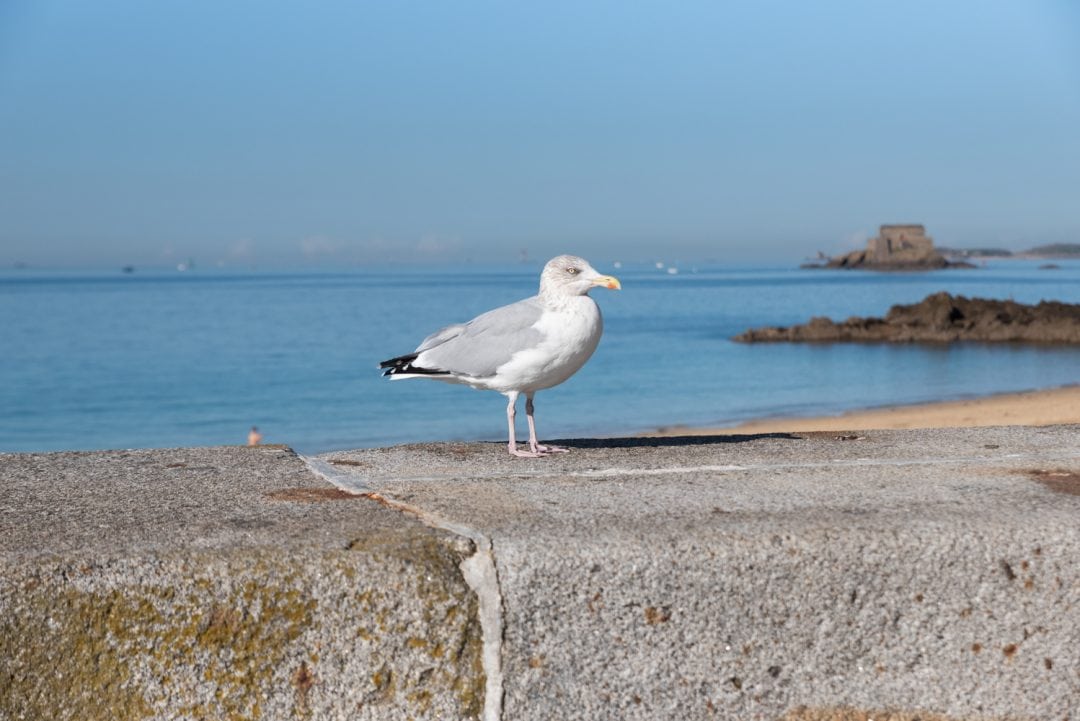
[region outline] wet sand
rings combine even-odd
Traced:
[[[1023,425],[1034,426],[1080,423],[1080,384],[1060,388],[989,396],[972,399],[854,411],[835,416],[800,418],[765,418],[726,428],[694,428],[683,426],[663,427],[648,435],[660,436],[768,433],[802,431],[829,431]]]

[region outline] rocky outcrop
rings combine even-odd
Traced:
[[[932,238],[926,235],[924,227],[918,224],[882,225],[878,236],[869,240],[866,249],[853,251],[843,255],[830,258],[824,263],[807,267],[839,269],[862,269],[886,271],[929,270],[953,267],[975,267],[965,262],[951,262],[934,247]]]
[[[947,343],[960,341],[1080,344],[1080,304],[1043,301],[1036,305],[1027,305],[1016,302],[963,297],[941,292],[929,296],[919,303],[893,306],[884,318],[868,317],[852,317],[839,323],[824,317],[815,317],[805,324],[786,327],[768,327],[748,330],[733,339],[740,342],[840,342]]]
[[[921,250],[900,254],[884,260],[877,260],[869,250],[859,250],[831,258],[821,267],[833,269],[861,269],[885,271],[932,270],[954,267],[973,267],[970,263],[948,261],[942,254],[931,248],[927,250]]]

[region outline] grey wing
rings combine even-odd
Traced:
[[[485,377],[493,375],[496,369],[508,361],[516,352],[537,346],[542,339],[542,333],[534,327],[544,310],[536,297],[489,311],[464,324],[448,326],[427,337],[416,350],[420,355],[414,363],[422,367],[473,377]]]
[[[443,328],[425,338],[415,350],[416,354],[425,351],[444,343],[461,334],[468,324],[455,324]]]

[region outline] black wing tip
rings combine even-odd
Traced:
[[[385,360],[379,363],[379,369],[397,369],[409,364],[418,357],[418,353],[412,353]]]
[[[410,374],[440,376],[451,375],[448,371],[415,366],[411,364],[417,357],[419,353],[413,353],[380,362],[379,369],[385,369],[382,375],[385,377],[401,374]]]

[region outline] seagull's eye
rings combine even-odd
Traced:
[[[580,271],[575,267],[569,267],[567,268],[566,269],[567,273],[571,275],[575,275]]]

